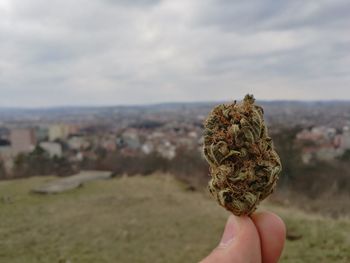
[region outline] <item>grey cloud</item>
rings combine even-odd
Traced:
[[[150,103],[170,101],[220,100],[241,96],[250,91],[262,99],[290,99],[307,98],[311,99],[350,98],[348,89],[350,72],[350,38],[347,33],[349,20],[347,2],[338,0],[328,1],[241,1],[217,0],[109,1],[27,0],[7,0],[10,4],[10,11],[0,9],[0,106],[24,106],[88,104],[92,105]],[[328,86],[336,86],[336,92],[329,91]]]
[[[163,0],[131,0],[133,1],[127,0],[102,0],[105,1],[107,3],[117,5],[134,6],[139,6],[143,7],[148,6],[153,6],[158,4]]]
[[[303,47],[294,49],[287,52],[283,51],[278,51],[261,54],[230,56],[217,56],[209,59],[205,64],[204,73],[212,75],[229,73],[233,71],[242,71],[253,76],[262,75],[273,77],[284,76],[288,76],[289,78],[304,79],[316,79],[320,76],[329,75],[337,76],[339,77],[346,76],[350,73],[344,64],[343,68],[339,62],[340,60],[348,55],[350,51],[348,46],[344,44],[339,44],[330,52],[325,51],[321,48],[316,47],[311,51]]]
[[[239,1],[219,0],[220,4],[216,4],[216,0],[204,0],[201,5],[201,10],[195,18],[194,21],[198,26],[217,26],[223,29],[228,30],[245,31],[260,28],[271,19],[274,15],[282,12],[289,5],[289,1],[275,1],[271,0],[265,1]]]
[[[225,30],[234,30],[242,32],[247,32],[257,30],[274,30],[290,29],[304,27],[318,27],[322,26],[331,27],[348,26],[350,25],[348,17],[350,12],[350,5],[348,1],[343,0],[310,1],[296,0],[280,1],[268,0],[262,1],[256,0],[252,1],[208,0],[204,0],[200,5],[203,9],[194,20],[197,26],[216,26]]]
[[[207,57],[203,69],[206,74],[225,74],[235,71],[242,71],[246,74],[255,76],[262,75],[273,77],[287,77],[291,79],[316,79],[320,76],[334,76],[343,77],[349,73],[344,64],[348,63],[350,53],[349,50],[350,38],[346,37],[346,32],[350,25],[350,4],[346,1],[237,1],[221,0],[219,5],[215,1],[209,0],[199,4],[204,10],[197,13],[193,21],[196,26],[202,28],[211,28],[215,31],[221,31],[222,36],[231,35],[238,35],[238,39],[228,40],[223,38],[212,45],[217,46],[224,42],[231,44],[232,49],[223,48],[221,53]],[[235,52],[238,40],[260,34],[267,34],[275,31],[276,37],[270,37],[271,46],[281,41],[280,33],[290,33],[294,45],[286,45],[286,48],[265,49],[258,53],[253,50],[248,50],[241,52]],[[241,47],[253,43],[256,48],[265,44],[253,37],[248,41],[244,41],[237,46]]]

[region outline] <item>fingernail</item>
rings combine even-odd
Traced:
[[[219,247],[225,247],[229,245],[234,239],[237,235],[239,231],[239,224],[238,220],[235,216],[231,215],[228,220],[226,224],[224,232],[222,238],[220,242]]]

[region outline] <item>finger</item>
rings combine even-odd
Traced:
[[[278,262],[282,252],[284,246],[286,231],[285,225],[281,218],[274,214],[269,212],[259,212],[261,213],[256,213],[252,215],[252,219],[254,222],[259,233],[261,242],[261,246],[262,262],[265,263],[274,263]]]
[[[258,233],[256,228],[253,222],[250,217],[245,216],[239,217],[231,215],[228,220],[222,237],[220,243],[216,249],[206,258],[201,263],[212,263],[216,262],[225,263],[243,263],[252,262],[257,263],[261,262],[261,254],[260,241]]]

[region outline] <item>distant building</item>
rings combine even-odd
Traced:
[[[151,142],[146,142],[142,145],[141,150],[144,154],[149,154],[153,152],[154,150],[154,144]]]
[[[77,127],[73,125],[63,124],[58,124],[50,126],[48,132],[49,140],[52,141],[59,139],[63,140],[67,138],[70,134],[74,134],[77,133],[78,129]]]
[[[116,150],[116,139],[113,137],[105,137],[107,138],[102,138],[100,144],[101,147],[108,151],[112,152]]]
[[[302,154],[302,159],[303,163],[309,163],[315,159],[317,160],[330,161],[342,155],[346,147],[350,147],[350,134],[347,134],[346,129],[343,130],[343,134],[338,134],[335,128],[327,127],[323,126],[314,127],[309,130],[305,129],[296,135],[296,139],[300,142],[303,147]]]
[[[340,140],[339,144],[342,149],[350,149],[350,131],[349,126],[348,128],[347,126],[343,128],[343,132],[340,138]]]
[[[149,139],[157,139],[165,137],[165,134],[163,132],[159,131],[154,131],[153,133],[149,135]]]
[[[73,136],[68,139],[67,143],[70,149],[76,150],[80,150],[86,148],[87,148],[91,145],[90,144],[84,137],[80,136]]]
[[[0,137],[0,149],[3,147],[10,147],[11,145],[10,141],[5,139],[1,139]]]
[[[125,146],[131,149],[136,149],[140,148],[141,145],[139,136],[137,130],[133,129],[129,129],[125,131],[119,139],[118,144],[122,146]]]
[[[49,135],[48,128],[46,127],[37,127],[36,132],[36,137],[37,141],[47,141],[48,139],[48,133]]]
[[[34,130],[29,128],[27,129],[12,129],[10,132],[10,139],[12,151],[14,155],[16,155],[20,153],[24,153],[32,151],[35,147],[36,143],[36,139]]]
[[[193,139],[197,139],[198,138],[198,134],[194,131],[190,131],[188,134],[188,138],[189,137]]]
[[[180,146],[188,148],[192,148],[196,145],[197,141],[192,138],[185,137],[181,137],[179,138],[178,138],[176,142],[178,146]]]
[[[49,127],[49,140],[52,141],[59,139],[65,139],[68,135],[68,129],[66,125],[53,125]]]
[[[329,161],[330,161],[343,154],[343,150],[338,148],[339,149],[332,147],[334,146],[330,146],[328,147],[323,147],[319,149],[318,150],[316,153],[316,157],[318,160]]]
[[[167,140],[165,143],[158,145],[157,150],[157,151],[162,157],[167,159],[169,160],[173,159],[176,155],[176,147],[169,142]]]
[[[3,156],[11,156],[12,154],[12,149],[10,141],[4,139],[0,139],[0,157]]]
[[[3,163],[6,171],[6,173],[10,173],[13,167],[13,153],[10,141],[2,139],[0,139],[0,159]]]
[[[47,152],[49,153],[50,157],[62,157],[62,148],[61,144],[54,142],[42,142],[39,144],[41,148],[42,148]]]
[[[75,157],[75,160],[78,161],[82,161],[84,158],[83,154],[81,153],[83,152],[78,152]]]

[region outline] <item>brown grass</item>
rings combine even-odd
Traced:
[[[170,176],[162,175],[155,175],[146,177],[137,176],[128,178],[124,177],[107,181],[92,182],[79,189],[59,195],[46,196],[30,194],[30,189],[52,179],[47,177],[39,177],[21,180],[0,182],[0,262],[69,262],[133,262],[196,262],[208,254],[218,242],[228,214],[204,193],[185,190],[186,186]],[[264,208],[277,212],[286,221],[289,231],[303,237],[295,241],[288,241],[281,262],[350,262],[350,240],[348,234],[350,230],[350,221],[346,218],[335,220],[313,215],[308,215],[294,209],[268,204]]]

